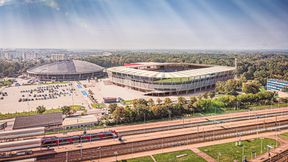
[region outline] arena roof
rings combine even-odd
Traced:
[[[27,70],[28,73],[33,74],[49,74],[53,75],[72,74],[81,74],[97,72],[102,71],[104,68],[95,64],[89,62],[77,60],[70,60],[68,61],[64,61],[56,62],[32,68]]]
[[[114,67],[107,69],[107,71],[119,73],[123,73],[129,75],[144,77],[155,78],[183,78],[194,77],[202,75],[207,75],[215,73],[223,72],[233,70],[235,70],[235,67],[221,66],[214,66],[196,69],[186,70],[174,72],[159,72],[146,70],[136,69],[128,66],[120,66],[118,67]],[[160,65],[174,64],[172,63],[158,63]],[[151,64],[145,63],[141,65],[156,65],[156,63]]]

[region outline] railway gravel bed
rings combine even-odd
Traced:
[[[228,138],[237,137],[241,138],[241,136],[272,131],[278,131],[281,129],[288,129],[288,120],[284,120],[284,121],[265,123],[265,127],[263,124],[259,124],[247,126],[243,126],[235,128],[229,128],[220,130],[212,131],[203,131],[198,133],[186,134],[176,136],[161,138],[156,138],[151,140],[147,140],[135,142],[130,142],[100,147],[95,148],[83,149],[72,151],[60,153],[56,153],[48,156],[42,156],[37,158],[38,161],[45,162],[73,161],[77,161],[95,159],[99,159],[99,158],[115,156],[134,153],[165,148],[184,145],[217,140]]]

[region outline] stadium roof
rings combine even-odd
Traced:
[[[62,115],[62,113],[58,112],[60,113],[51,113],[38,115],[28,116],[19,116],[15,118],[15,123],[14,121],[13,129],[19,129],[37,127],[44,127],[53,126],[62,125],[63,120]]]
[[[77,60],[70,60],[68,61],[64,61],[56,62],[32,68],[27,70],[28,73],[35,74],[49,74],[53,75],[72,74],[81,74],[97,72],[102,71],[104,68],[95,64],[89,62]]]
[[[123,73],[129,75],[145,77],[154,78],[183,78],[194,77],[202,75],[206,75],[216,73],[228,71],[233,70],[235,70],[235,67],[221,66],[214,66],[196,69],[186,70],[174,72],[159,72],[146,70],[136,69],[128,66],[121,66],[117,67],[113,67],[106,70],[109,71],[119,73]],[[175,63],[165,63],[166,65],[169,64],[177,64]],[[160,65],[165,65],[162,63],[157,63]],[[156,65],[154,62],[153,65]],[[147,66],[150,64],[146,64]]]

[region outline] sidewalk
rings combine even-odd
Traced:
[[[288,140],[281,137],[279,137],[279,134],[277,138],[275,136],[273,137],[269,137],[271,138],[278,141],[280,144],[280,146],[276,147],[278,148],[272,149],[270,152],[272,158],[273,156],[278,154],[288,149]],[[263,162],[261,161],[265,160],[269,158],[269,153],[267,152],[263,154],[252,160],[250,161],[253,162]]]
[[[205,153],[201,151],[197,148],[193,147],[191,147],[191,150],[196,154],[204,159],[208,162],[218,162],[210,156]]]

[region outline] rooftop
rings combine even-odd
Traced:
[[[50,113],[46,114],[37,115],[29,116],[19,116],[15,118],[15,120],[14,124],[13,129],[33,128],[34,127],[46,127],[53,126],[62,125],[63,120],[62,115],[62,113]]]
[[[77,60],[67,60],[65,61],[61,61],[43,65],[29,69],[27,71],[28,73],[35,74],[61,74],[80,74],[91,73],[101,71],[105,68],[89,62]]]
[[[194,69],[186,70],[174,72],[161,72],[138,69],[136,69],[133,67],[142,66],[162,65],[177,64],[181,64],[179,63],[154,63],[156,62],[150,63],[151,62],[147,63],[134,63],[137,65],[133,66],[124,66],[114,67],[107,69],[107,71],[119,73],[124,73],[128,75],[139,76],[143,77],[156,78],[185,78],[194,77],[202,75],[207,75],[219,72],[223,72],[233,70],[235,70],[235,67],[221,66],[216,65],[214,66],[209,65],[209,67]],[[193,65],[201,66],[202,65],[196,64],[190,64]]]

